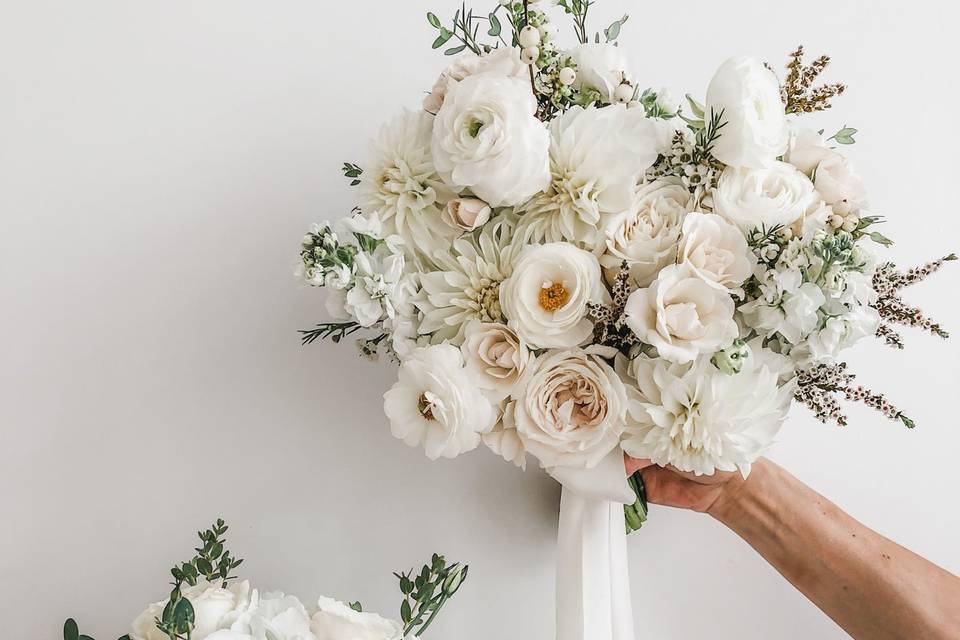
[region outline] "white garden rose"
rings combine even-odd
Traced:
[[[675,260],[684,218],[695,206],[695,199],[679,178],[668,177],[656,180],[642,187],[632,205],[621,212],[607,217],[603,230],[605,241],[605,252],[600,259],[607,281],[613,283],[624,260],[629,264],[631,281],[637,286],[644,287],[650,284],[661,269]]]
[[[609,301],[609,294],[603,284],[598,260],[595,255],[567,243],[552,243],[527,248],[520,256],[510,277],[500,287],[500,304],[504,314],[508,319],[507,325],[534,348],[559,348],[579,346],[587,342],[593,333],[593,323],[588,316],[588,303],[604,303]]]
[[[833,152],[827,145],[821,133],[810,129],[798,127],[791,130],[790,144],[787,152],[784,157],[784,161],[790,163],[807,176],[812,177],[818,165]]]
[[[641,288],[631,294],[625,308],[626,322],[641,341],[656,347],[660,357],[675,363],[687,363],[693,361],[702,353],[711,353],[730,344],[738,336],[738,328],[734,318],[734,301],[727,291],[718,289],[705,282],[687,265],[672,265],[663,269],[656,280],[647,288]]]
[[[756,260],[743,235],[738,228],[717,214],[695,212],[687,215],[684,220],[682,238],[679,252],[680,260],[691,268],[695,274],[709,284],[718,288],[726,289],[738,296],[743,297],[742,283],[752,275]]]
[[[508,396],[523,374],[531,358],[530,352],[525,342],[511,328],[499,323],[483,323],[473,319],[465,328],[465,338],[461,347],[467,370],[477,386],[484,390],[492,401],[497,402]]]
[[[705,110],[708,118],[713,114],[718,115],[725,124],[713,148],[713,156],[730,167],[758,169],[767,166],[786,151],[789,140],[789,134],[784,105],[781,99],[779,83],[775,75],[760,62],[752,58],[736,57],[725,62],[716,73],[709,86],[706,99]]]
[[[246,581],[237,582],[225,588],[221,587],[220,582],[212,583],[202,581],[195,585],[182,587],[181,592],[184,598],[188,599],[193,607],[195,618],[192,638],[203,640],[215,632],[228,627],[230,615],[246,609],[250,602],[250,584]],[[131,636],[132,640],[169,640],[168,635],[162,632],[156,627],[155,620],[161,616],[169,599],[151,605],[133,621]]]
[[[471,231],[486,224],[490,219],[492,212],[491,207],[482,200],[475,198],[454,198],[449,201],[443,215],[445,221],[452,226],[461,228],[466,231]]]
[[[663,360],[641,356],[629,361],[621,356],[617,363],[637,384],[643,409],[639,421],[631,423],[624,434],[621,446],[630,456],[651,460],[659,466],[671,465],[682,471],[702,475],[711,475],[718,471],[739,471],[746,477],[752,465],[763,454],[779,432],[786,417],[794,391],[794,382],[783,380],[791,377],[789,360],[761,347],[759,341],[752,341],[739,373],[729,375],[711,364],[707,355],[690,364],[672,364]]]
[[[594,89],[599,93],[603,102],[607,104],[614,103],[617,87],[626,79],[630,79],[629,62],[623,49],[612,44],[594,43],[584,43],[571,48],[568,53],[577,68],[576,79],[573,86],[582,91],[586,89]]]
[[[281,593],[268,593],[261,596],[257,590],[253,590],[248,605],[227,615],[224,620],[226,628],[209,635],[206,640],[317,640],[311,630],[310,616],[303,604],[294,596]],[[194,633],[192,637],[200,638]]]
[[[476,74],[488,72],[509,77],[526,78],[528,73],[528,66],[522,63],[519,50],[511,47],[501,47],[483,55],[477,55],[471,51],[467,51],[455,57],[452,63],[441,75],[436,82],[430,94],[424,99],[423,108],[430,113],[436,114],[443,105],[446,96],[454,86],[466,78]]]
[[[737,225],[745,233],[759,227],[789,226],[802,217],[807,210],[817,201],[813,183],[802,173],[790,164],[774,161],[766,168],[757,169],[728,167],[721,175],[712,194],[713,210]]]
[[[404,636],[402,623],[386,619],[376,614],[367,612],[357,612],[345,604],[329,598],[321,597],[318,602],[318,610],[312,617],[311,628],[316,640],[416,640],[415,636]]]
[[[392,434],[410,446],[423,446],[428,458],[435,460],[441,457],[452,458],[476,448],[480,442],[480,434],[491,430],[496,417],[493,407],[466,373],[460,349],[448,344],[440,344],[414,350],[407,355],[400,367],[398,380],[391,389],[384,394],[384,410],[391,424]]]
[[[534,196],[522,209],[521,227],[530,230],[529,237],[534,242],[569,242],[598,253],[603,250],[602,218],[609,214],[617,214],[631,209],[636,200],[636,190],[645,173],[658,157],[659,133],[654,121],[646,117],[642,109],[628,109],[624,104],[601,108],[572,107],[551,122],[550,168],[551,182],[545,191]]]
[[[854,171],[849,161],[844,156],[832,150],[816,167],[814,183],[817,191],[826,203],[835,206],[843,204],[850,210],[855,211],[867,206],[867,192],[861,177]]]
[[[544,468],[561,467],[592,468],[616,448],[631,411],[626,388],[617,373],[596,352],[571,349],[549,351],[538,357],[524,381],[514,392],[515,405],[513,417],[517,433],[526,451],[536,457]]]
[[[550,181],[549,160],[549,134],[544,124],[536,118],[537,103],[528,81],[487,72],[467,77],[450,90],[434,122],[432,141],[433,159],[440,174],[458,193],[467,189],[493,207],[516,206],[546,188]]]

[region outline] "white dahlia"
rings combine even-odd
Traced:
[[[641,356],[627,363],[622,356],[618,363],[628,377],[636,381],[645,415],[640,416],[639,424],[629,424],[621,443],[624,450],[633,457],[648,459],[661,466],[671,465],[682,471],[709,476],[718,471],[740,471],[745,477],[754,462],[763,454],[776,437],[786,417],[794,391],[794,381],[783,382],[790,374],[785,359],[753,342],[740,373],[729,375],[718,370],[707,355],[691,364],[680,365]]]
[[[445,222],[442,215],[447,203],[454,195],[439,176],[433,162],[431,147],[431,134],[434,117],[427,113],[405,110],[382,128],[378,139],[374,142],[368,163],[361,178],[360,193],[360,207],[365,216],[376,216],[382,226],[382,233],[387,236],[395,234],[401,237],[408,253],[429,256],[435,249],[448,245],[461,231]]]
[[[604,214],[616,214],[629,210],[636,200],[636,190],[646,171],[658,158],[659,136],[657,126],[646,117],[642,109],[628,109],[622,104],[601,109],[574,107],[551,122],[550,168],[551,178],[550,185],[543,193],[539,193],[523,207],[523,225],[530,228],[532,240],[540,242],[571,242],[596,253],[605,245],[600,223]]]

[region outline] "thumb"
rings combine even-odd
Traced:
[[[648,459],[637,459],[625,454],[625,464],[626,472],[628,476],[632,475],[637,472],[648,467],[653,466],[653,462]]]

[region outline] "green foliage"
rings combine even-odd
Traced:
[[[580,43],[584,44],[589,42],[589,37],[587,32],[586,23],[589,10],[595,3],[596,0],[557,0],[556,5],[564,9],[565,13],[571,16],[574,22],[574,31]],[[619,36],[619,26],[615,31]],[[599,34],[597,34],[596,39],[599,43]]]
[[[503,31],[502,24],[497,14],[503,8],[499,5],[495,10],[486,16],[475,15],[472,9],[467,9],[466,5],[462,4],[461,8],[457,10],[450,25],[444,25],[434,12],[427,12],[427,23],[438,32],[432,44],[433,49],[440,49],[455,39],[458,44],[445,49],[444,53],[449,56],[456,55],[468,49],[478,55],[492,51],[496,46],[478,40],[482,21],[489,23],[485,34],[499,39],[503,44],[507,44],[502,35]]]
[[[708,161],[712,159],[712,151],[717,140],[721,134],[721,130],[728,124],[723,119],[724,113],[723,109],[717,114],[711,107],[709,120],[705,122],[705,126],[698,129],[693,126],[689,127],[695,132],[695,143],[693,155],[693,163],[697,164]]]
[[[360,177],[364,170],[357,165],[351,163],[345,162],[341,170],[344,174],[346,178],[351,179],[350,186],[357,186],[361,183]]]
[[[857,143],[853,136],[858,133],[858,129],[847,127],[845,124],[838,132],[827,140],[833,140],[842,145],[851,145]]]
[[[881,216],[864,216],[859,219],[857,227],[851,234],[854,240],[858,240],[865,236],[882,245],[888,247],[893,245],[893,241],[884,235],[870,228],[874,225],[884,223],[885,219]]]
[[[354,601],[356,602],[349,603],[349,607],[356,612],[361,613],[363,612],[363,608],[361,603],[358,601]]]
[[[448,565],[443,555],[433,554],[430,564],[424,565],[419,573],[415,575],[413,571],[394,574],[399,581],[399,588],[404,597],[400,609],[401,620],[404,626],[404,637],[411,635],[421,636],[434,620],[442,607],[458,590],[467,577],[468,567],[459,563]]]
[[[607,43],[611,43],[616,42],[621,32],[623,25],[628,21],[629,17],[628,15],[624,15],[621,19],[614,21],[609,27],[604,30],[604,34]]]
[[[334,343],[338,343],[344,338],[364,328],[356,322],[352,321],[344,322],[331,322],[318,324],[316,328],[309,330],[300,330],[303,347],[309,345],[319,339],[331,339]]]
[[[645,486],[642,479],[641,473],[638,471],[629,478],[628,482],[636,497],[634,504],[624,506],[626,533],[629,534],[640,529],[647,519],[648,509],[648,504],[645,491]]]

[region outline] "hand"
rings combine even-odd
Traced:
[[[692,473],[682,472],[672,467],[658,467],[648,460],[639,460],[627,456],[625,460],[628,476],[640,470],[645,484],[647,498],[651,503],[696,511],[714,515],[722,506],[737,495],[745,482],[739,472],[718,472],[711,476],[697,476]],[[766,461],[761,459],[754,466],[751,478],[766,465]]]

